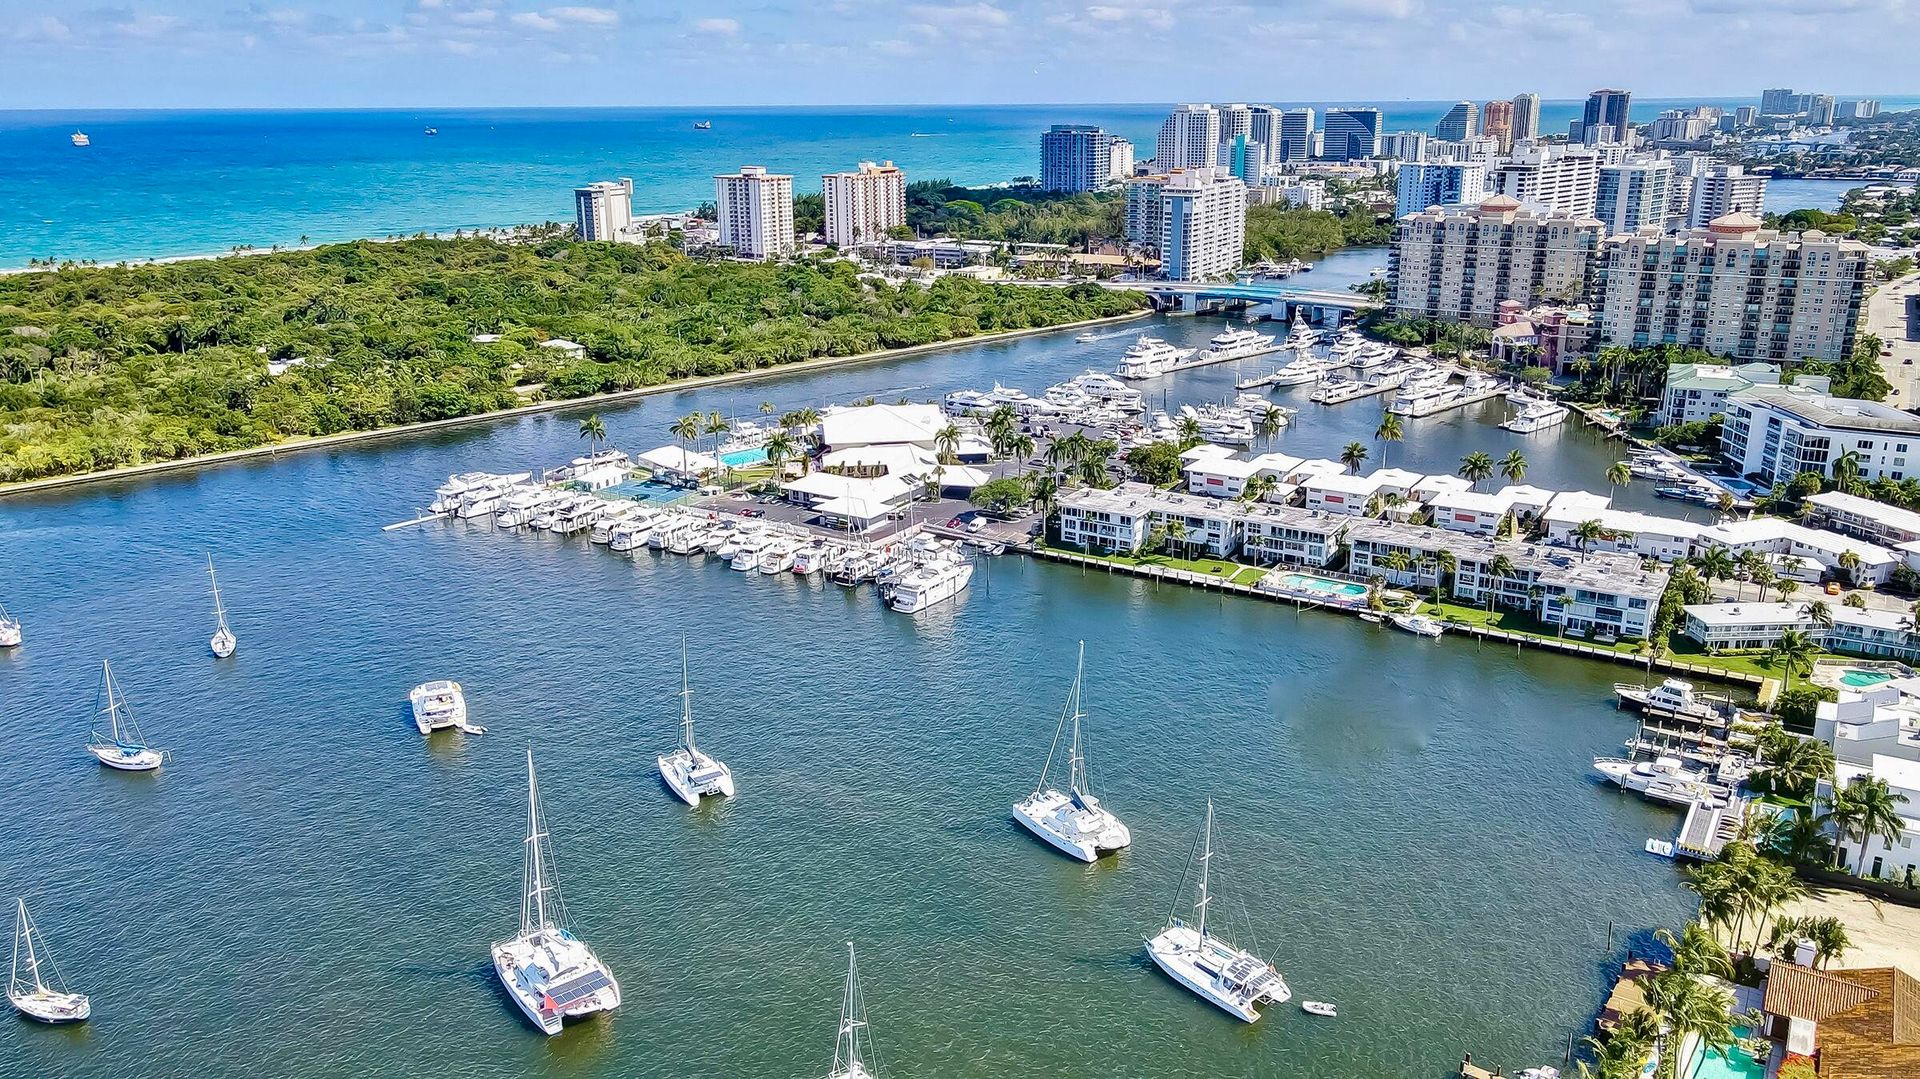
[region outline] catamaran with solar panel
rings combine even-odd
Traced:
[[[1130,845],[1130,829],[1092,795],[1082,746],[1084,645],[1082,641],[1075,676],[1039,781],[1031,795],[1012,806],[1015,820],[1057,849],[1084,862],[1095,862],[1102,854]],[[1048,785],[1049,774],[1063,733],[1070,727],[1067,791],[1063,792]]]
[[[1148,955],[1168,976],[1197,995],[1245,1022],[1255,1022],[1261,1017],[1255,1006],[1262,1003],[1284,1004],[1291,996],[1291,990],[1274,966],[1250,950],[1238,948],[1208,931],[1208,908],[1212,899],[1209,888],[1209,864],[1212,858],[1211,836],[1214,808],[1210,799],[1197,858],[1189,862],[1188,874],[1198,864],[1198,888],[1194,926],[1172,915],[1160,933],[1145,942]]]
[[[734,796],[735,790],[734,781],[729,768],[722,762],[699,749],[693,734],[692,694],[688,678],[686,650],[683,640],[683,687],[680,695],[683,700],[682,743],[672,751],[657,758],[657,765],[663,780],[676,796],[690,806],[697,806],[703,797],[709,795]]]
[[[499,979],[520,1010],[548,1036],[560,1033],[565,1021],[616,1009],[621,1002],[621,989],[604,962],[570,930],[559,890],[553,879],[550,839],[545,829],[531,749],[527,750],[528,818],[523,885],[523,907],[519,935],[492,945],[492,957]]]

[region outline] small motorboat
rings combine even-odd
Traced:
[[[1335,1005],[1327,1002],[1311,1001],[1303,1001],[1301,1005],[1302,1011],[1316,1016],[1337,1017],[1337,1010]]]
[[[705,120],[694,121],[693,127],[697,130],[711,130],[713,125],[711,121]]]
[[[1422,637],[1439,638],[1444,631],[1443,626],[1436,620],[1426,615],[1412,614],[1395,614],[1390,616],[1391,623],[1397,628]]]
[[[1385,618],[1381,613],[1369,611],[1360,614],[1359,616],[1362,621],[1372,624],[1378,625],[1384,623]]]

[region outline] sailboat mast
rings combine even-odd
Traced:
[[[683,637],[682,655],[683,677],[683,687],[681,693],[683,700],[683,744],[690,756],[697,752],[693,731],[693,719],[691,707],[691,692],[689,679],[686,642]]]
[[[1207,938],[1206,922],[1207,918],[1207,908],[1210,902],[1209,889],[1209,866],[1211,855],[1211,844],[1210,835],[1214,812],[1213,804],[1209,798],[1205,823],[1203,830],[1203,846],[1200,858],[1200,869],[1196,909],[1200,942],[1204,945]]]
[[[541,848],[543,836],[540,823],[536,776],[530,747],[527,751],[528,785],[529,798],[528,807],[529,832],[527,840],[526,865],[526,889],[523,901],[523,935],[547,924],[544,892],[546,888],[545,871]]]
[[[107,699],[105,710],[109,717],[111,737],[116,744],[125,745],[125,740],[122,734],[120,720],[120,703],[113,680],[109,662],[103,659],[103,687]]]
[[[1084,716],[1082,704],[1082,684],[1084,665],[1084,641],[1080,641],[1076,674],[1071,693],[1072,725],[1072,739],[1070,745],[1070,793],[1083,797],[1086,793],[1085,759],[1082,754],[1081,739],[1081,727]]]
[[[36,990],[44,989],[36,954],[34,950],[32,924],[26,909],[23,898],[17,898],[17,923],[15,948],[9,985],[10,990],[18,980],[19,952],[23,942],[26,950],[27,966],[29,970]]]
[[[843,1069],[851,1070],[854,1065],[859,1063],[857,1032],[864,1024],[861,1014],[856,958],[853,945],[849,940],[847,944],[849,955],[848,973],[843,992],[842,1018],[836,1044],[835,1058],[832,1071],[839,1075]]]

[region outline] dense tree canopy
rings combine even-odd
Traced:
[[[959,238],[1009,242],[1066,244],[1081,249],[1097,243],[1124,241],[1124,196],[1117,190],[1076,194],[1048,193],[1034,186],[999,189],[971,189],[952,185],[948,180],[912,182],[907,189],[907,223],[922,236],[946,235]]]
[[[73,268],[0,277],[0,481],[38,478],[255,446],[280,440],[482,413],[543,398],[575,397],[828,356],[915,345],[1122,313],[1142,303],[1138,296],[1086,286],[1054,290],[996,285],[950,275],[928,286],[863,280],[847,262],[752,264],[692,259],[666,245],[418,239],[394,243],[357,242],[298,252],[133,267]],[[556,337],[582,344],[580,357],[540,344]],[[269,360],[305,360],[274,377]]]

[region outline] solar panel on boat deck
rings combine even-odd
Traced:
[[[557,1008],[563,1009],[582,999],[587,997],[612,984],[606,972],[595,970],[556,987],[552,987],[547,990],[547,995],[554,1003]]]

